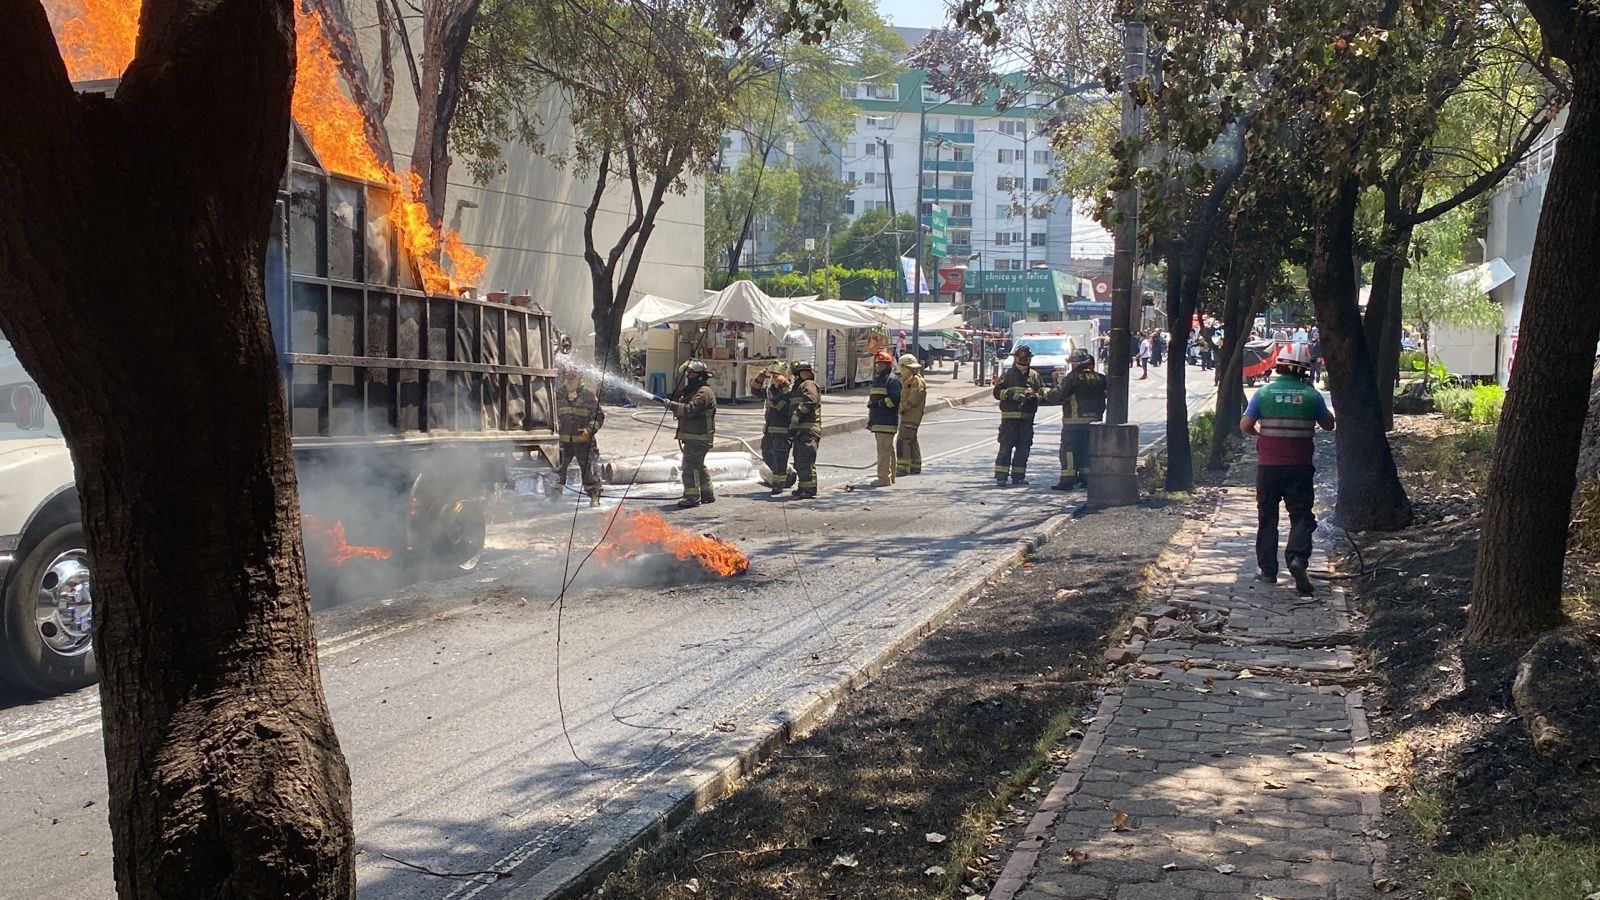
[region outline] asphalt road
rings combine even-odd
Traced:
[[[323,679],[353,778],[361,896],[375,898],[540,897],[600,854],[645,829],[712,771],[726,764],[931,616],[956,584],[977,576],[1078,495],[1054,493],[1058,409],[1041,414],[1028,487],[999,489],[990,480],[997,416],[991,403],[932,413],[923,428],[924,474],[886,489],[841,490],[871,481],[872,437],[862,431],[823,439],[821,497],[812,501],[778,501],[753,482],[719,485],[719,503],[689,511],[668,510],[669,487],[633,491],[628,508],[659,508],[676,524],[734,541],[751,557],[748,575],[713,580],[663,557],[601,566],[590,560],[557,609],[561,577],[592,547],[617,500],[600,510],[527,508],[494,525],[484,563],[471,577],[378,591],[318,614]],[[0,898],[112,898],[104,764],[94,689],[43,702],[0,701]],[[1165,402],[1158,371],[1135,385],[1132,413],[1145,444],[1160,434]],[[413,867],[448,873],[510,871],[501,879],[442,877]],[[1208,380],[1191,390],[1191,409],[1211,392]]]

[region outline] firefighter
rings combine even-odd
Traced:
[[[712,370],[702,361],[694,358],[683,365],[682,372],[682,386],[672,400],[662,399],[662,403],[678,420],[675,436],[682,450],[681,470],[684,494],[678,503],[679,508],[690,508],[715,502],[712,483],[705,461],[715,436],[715,417],[717,405],[715,393],[709,385]]]
[[[995,463],[994,476],[998,485],[1027,485],[1026,468],[1033,438],[1034,420],[1040,401],[1046,392],[1040,375],[1031,368],[1032,350],[1024,343],[1013,350],[1013,365],[1005,370],[994,384],[992,394],[999,402],[1001,421],[999,429],[999,452]]]
[[[927,391],[926,384],[921,372],[923,366],[913,354],[905,353],[897,361],[901,386],[901,396],[899,425],[895,442],[896,462],[895,471],[897,477],[921,473],[922,461],[918,436],[918,431],[925,412]]]
[[[1082,483],[1086,469],[1090,430],[1089,425],[1100,421],[1106,409],[1107,378],[1095,371],[1095,356],[1087,349],[1077,349],[1069,360],[1071,371],[1064,375],[1058,370],[1056,384],[1046,393],[1043,404],[1062,406],[1062,429],[1059,454],[1060,472],[1058,483],[1051,487],[1055,490],[1070,490]]]
[[[1257,484],[1258,528],[1256,547],[1259,582],[1277,583],[1279,502],[1286,505],[1291,523],[1283,558],[1301,596],[1314,593],[1307,571],[1316,522],[1313,512],[1313,453],[1315,428],[1333,431],[1337,421],[1320,393],[1310,384],[1311,364],[1308,344],[1292,344],[1277,356],[1276,377],[1256,391],[1239,424],[1244,433],[1257,436]]]
[[[898,429],[901,398],[901,381],[894,372],[894,357],[886,350],[878,350],[874,355],[873,375],[869,388],[868,403],[868,430],[874,433],[876,441],[876,479],[870,484],[874,487],[885,487],[893,484],[895,477],[894,439]]]
[[[761,443],[761,455],[772,476],[768,486],[771,494],[776,495],[795,484],[797,476],[788,468],[793,439],[791,432],[791,406],[793,385],[790,379],[790,367],[783,361],[773,363],[756,375],[751,384],[752,393],[764,399],[764,428]]]
[[[560,386],[557,392],[558,433],[560,450],[558,470],[550,493],[558,497],[565,485],[570,465],[575,458],[578,463],[583,485],[592,507],[600,506],[601,481],[597,469],[595,434],[603,424],[605,417],[596,393],[582,384],[577,369],[563,364],[560,368]]]
[[[814,498],[817,494],[816,460],[821,437],[822,419],[821,411],[822,396],[810,361],[796,361],[790,366],[794,379],[790,395],[790,430],[793,445],[795,489],[790,496],[798,498]]]

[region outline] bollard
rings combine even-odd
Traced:
[[[1139,490],[1136,470],[1138,457],[1139,437],[1138,426],[1129,424],[1117,425],[1096,423],[1089,427],[1089,470],[1087,474],[1087,500],[1091,506],[1106,507],[1133,505],[1139,501]]]

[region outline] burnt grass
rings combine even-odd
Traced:
[[[1365,647],[1382,683],[1374,725],[1392,771],[1390,806],[1409,813],[1390,817],[1391,824],[1405,823],[1390,850],[1397,869],[1417,864],[1427,852],[1471,852],[1522,835],[1551,836],[1582,843],[1595,842],[1600,824],[1600,778],[1537,755],[1514,706],[1511,690],[1518,660],[1532,641],[1485,652],[1462,645],[1479,531],[1480,498],[1493,450],[1493,429],[1429,417],[1396,416],[1397,433],[1390,437],[1418,520],[1409,530],[1375,540],[1362,538],[1362,559],[1346,558],[1342,567],[1352,571],[1364,564],[1367,573],[1353,582],[1352,607],[1366,614]],[[1568,558],[1568,592],[1588,597],[1592,559]],[[1582,620],[1595,610],[1581,599],[1569,598],[1569,613]]]
[[[1081,733],[1072,729],[1097,696],[1108,634],[1139,605],[1159,555],[1186,517],[1207,516],[1211,508],[1203,493],[1187,503],[1147,501],[1139,506],[1080,514],[1033,556],[859,691],[844,699],[831,717],[805,737],[784,746],[729,796],[637,856],[586,896],[611,898],[928,898],[987,892],[1014,840],[1004,829],[1032,815],[1051,760],[1061,763]]]

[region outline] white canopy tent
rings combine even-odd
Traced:
[[[692,304],[661,297],[651,294],[644,294],[633,303],[624,314],[621,325],[623,331],[649,328],[677,313],[689,308]]]
[[[862,304],[847,301],[806,299],[794,302],[789,309],[790,321],[797,326],[818,329],[852,329],[876,327],[884,323]]]
[[[1459,286],[1471,286],[1486,294],[1503,284],[1515,279],[1515,273],[1502,258],[1496,257],[1476,266],[1448,277],[1450,282]]]
[[[925,331],[952,329],[964,323],[961,309],[941,303],[922,303],[920,311],[920,330]],[[913,304],[907,303],[871,304],[863,307],[889,328],[909,330],[913,327],[914,311]]]
[[[773,300],[752,282],[743,280],[735,282],[698,303],[659,320],[668,324],[718,321],[746,323],[769,332],[781,338],[786,331],[789,323],[788,311],[782,302]]]

